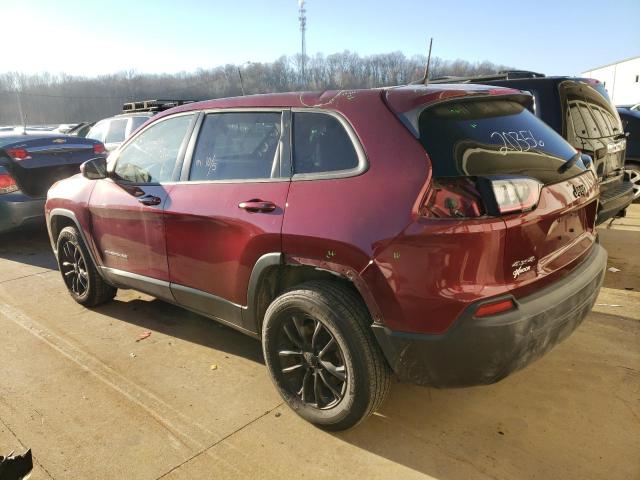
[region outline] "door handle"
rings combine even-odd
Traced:
[[[145,195],[138,198],[138,202],[148,206],[155,206],[160,204],[161,202],[161,198],[153,195]]]
[[[276,206],[273,202],[260,200],[261,199],[254,199],[239,203],[238,207],[252,213],[261,212],[271,212],[275,210]]]

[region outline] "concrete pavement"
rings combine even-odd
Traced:
[[[301,420],[283,404],[266,374],[259,343],[212,321],[133,291],[121,291],[114,302],[90,311],[71,301],[58,274],[45,233],[37,231],[0,236],[0,454],[32,447],[36,465],[33,478],[77,479],[318,478],[554,479],[640,479],[640,208],[635,205],[629,217],[601,230],[602,243],[610,252],[610,264],[622,271],[608,274],[595,311],[569,339],[530,367],[493,386],[442,391],[395,383],[390,398],[379,413],[357,428],[337,434],[324,433]],[[136,343],[139,333],[150,331],[150,337]]]

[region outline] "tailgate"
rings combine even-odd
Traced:
[[[515,283],[526,283],[565,267],[588,251],[596,239],[595,224],[598,188],[596,178],[590,170],[580,175],[542,188],[539,203],[534,211],[503,217],[507,227],[504,263],[505,278]]]

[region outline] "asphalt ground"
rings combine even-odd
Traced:
[[[596,306],[577,332],[539,361],[493,386],[448,390],[439,390],[395,383],[384,408],[357,428],[341,433],[326,433],[301,420],[281,402],[268,377],[258,342],[207,319],[133,291],[120,291],[114,302],[92,310],[77,305],[66,293],[43,229],[0,235],[0,455],[31,448],[34,455],[34,479],[343,478],[434,478],[442,480],[467,479],[640,479],[640,205],[634,205],[628,216],[600,229],[602,243],[609,251],[609,266],[620,270],[608,273]],[[136,342],[141,333],[149,331],[151,336]]]

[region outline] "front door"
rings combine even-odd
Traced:
[[[93,235],[104,267],[103,271],[114,283],[139,289],[160,297],[171,299],[168,286],[169,278],[167,265],[163,211],[172,182],[179,173],[188,135],[192,131],[195,114],[169,117],[151,125],[135,137],[116,153],[116,158],[110,162],[111,177],[97,182],[90,199],[89,209],[91,216]]]
[[[203,120],[189,167],[185,169],[182,180],[172,188],[165,206],[165,221],[168,261],[172,293],[180,304],[253,332],[255,327],[242,316],[242,307],[247,305],[247,290],[252,268],[260,257],[266,254],[281,252],[281,231],[289,182],[289,172],[281,173],[281,157],[288,154],[287,142],[283,142],[283,116],[282,111],[210,113]]]

